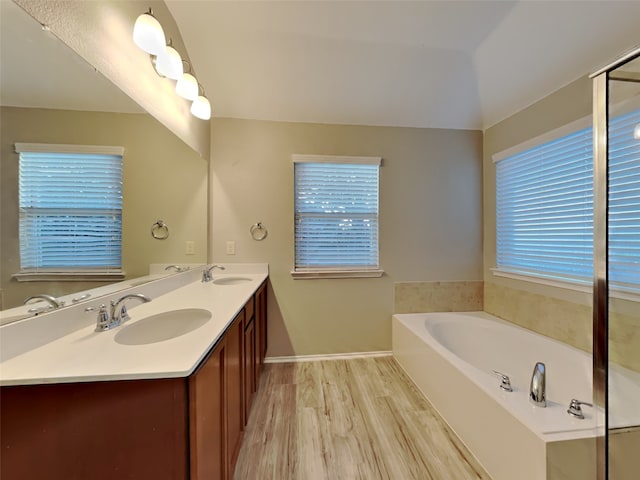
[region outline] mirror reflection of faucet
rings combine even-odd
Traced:
[[[170,265],[164,268],[165,271],[174,270],[177,272],[175,273],[180,273],[189,270],[189,267],[187,266],[174,265]]]
[[[29,313],[39,314],[50,310],[59,308],[64,306],[65,302],[54,297],[50,295],[44,294],[40,294],[32,296],[25,299],[23,303],[26,305],[38,300],[43,300],[48,303],[47,307],[36,307],[28,310]]]

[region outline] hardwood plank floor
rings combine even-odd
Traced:
[[[392,357],[369,358],[266,365],[254,402],[236,467],[234,480],[373,480],[378,479],[401,480],[444,480],[491,479],[415,387]]]

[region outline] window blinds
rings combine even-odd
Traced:
[[[19,180],[19,231],[21,268],[24,272],[55,271],[117,271],[121,269],[122,191],[122,154],[79,153],[27,151],[20,150]]]
[[[308,268],[330,268],[334,269],[363,268],[378,268],[378,204],[379,162],[375,164],[358,163],[294,162],[295,190],[295,266],[297,270]]]
[[[609,220],[608,243],[609,278],[612,283],[622,285],[629,284],[636,287],[640,286],[640,139],[634,138],[634,128],[640,124],[640,110],[617,117],[610,122],[609,135]]]
[[[593,168],[592,128],[587,128],[506,158],[496,164],[497,200],[497,263],[499,269],[566,278],[590,280],[593,274]],[[609,253],[610,279],[612,283],[640,285],[640,141],[633,137],[633,129],[640,121],[640,110],[612,119],[609,126],[609,175],[610,179],[609,234]]]

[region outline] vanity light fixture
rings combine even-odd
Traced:
[[[640,140],[640,123],[636,125],[634,131],[634,139],[636,139]]]
[[[169,78],[173,80],[177,80],[181,78],[183,74],[182,58],[175,48],[173,48],[171,39],[164,51],[157,56],[155,62],[155,70],[162,76]]]
[[[148,13],[141,14],[136,20],[133,32],[133,39],[135,44],[144,51],[155,56],[160,55],[166,49],[166,42],[164,32],[159,22],[153,15],[152,9],[150,7]]]
[[[189,70],[183,74],[177,82],[176,87],[176,93],[183,98],[188,100],[193,101],[198,97],[199,93],[199,86],[196,78],[192,75],[190,65],[186,60],[182,60],[187,66]]]
[[[204,89],[199,85],[200,88],[202,88],[202,95],[198,95],[198,96],[193,102],[191,108],[191,112],[194,116],[203,120],[209,120],[211,117],[211,108],[209,100],[204,96]]]
[[[165,34],[159,22],[153,15],[152,9],[149,7],[149,11],[138,16],[133,29],[133,40],[137,46],[150,55],[152,64],[156,72],[161,76],[177,81],[176,92],[179,96],[193,102],[189,111],[199,119],[207,120],[211,119],[211,104],[204,94],[204,90],[191,71],[190,63],[182,59],[177,50],[173,47],[171,39],[167,45]],[[183,61],[189,67],[186,73],[183,68]],[[202,88],[202,95],[199,94]]]

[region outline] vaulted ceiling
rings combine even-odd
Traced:
[[[465,129],[485,129],[569,83],[593,71],[640,44],[640,1],[533,1],[286,1],[215,1],[165,0],[179,27],[197,75],[212,103],[214,116],[285,121]]]

